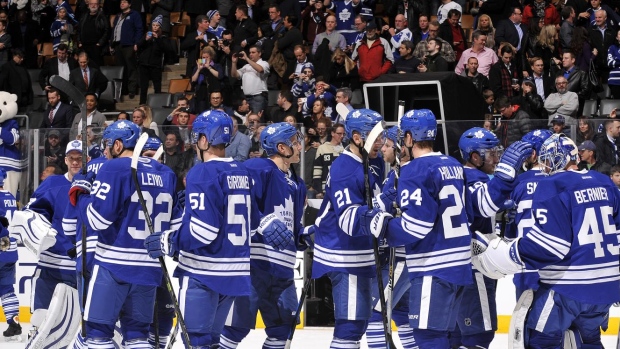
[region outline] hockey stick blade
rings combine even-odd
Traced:
[[[131,165],[132,170],[137,170],[137,164],[141,153],[144,146],[148,140],[148,134],[146,133],[142,133],[137,142],[132,156]]]
[[[77,104],[82,110],[82,105],[85,104],[85,98],[84,94],[73,85],[62,77],[58,75],[52,75],[49,80],[50,85],[63,92],[70,98],[70,100]]]
[[[157,161],[159,161],[159,160],[163,154],[164,150],[163,145],[160,145],[158,149],[155,154],[154,154],[152,158]]]
[[[365,140],[364,148],[367,154],[369,154],[374,145],[375,141],[381,136],[384,130],[384,122],[378,122],[373,128],[367,137],[366,142]]]
[[[336,110],[340,117],[342,122],[343,121],[347,119],[346,118],[349,112],[349,109],[342,103],[338,103],[336,106]]]

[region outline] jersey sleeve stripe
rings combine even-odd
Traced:
[[[570,251],[570,243],[567,242],[551,235],[543,232],[535,226],[527,233],[527,238],[529,238],[541,247],[558,257],[559,259],[563,259],[566,254]]]
[[[620,276],[617,269],[617,262],[600,264],[580,266],[553,266],[544,268],[539,271],[540,279],[548,283],[557,284],[589,284],[594,283],[615,281],[620,280]]]
[[[194,217],[191,217],[190,222],[190,231],[192,236],[197,240],[207,245],[217,238],[218,234],[218,230],[215,228],[201,221]]]
[[[337,251],[328,249],[315,245],[315,251],[314,258],[322,264],[334,267],[358,267],[371,266],[375,264],[373,250],[343,251]]]
[[[402,218],[401,222],[401,226],[404,231],[418,239],[423,239],[433,228],[433,223],[425,222],[414,218],[410,216],[405,213],[403,213],[401,217]]]
[[[477,194],[479,209],[482,215],[487,218],[493,216],[499,209],[493,202],[489,194],[487,184],[485,183],[477,188]]]
[[[180,228],[182,221],[182,215],[181,217],[174,219],[173,218],[170,222],[170,229],[173,230],[177,230]]]
[[[112,223],[111,221],[107,220],[102,216],[92,207],[92,203],[90,203],[87,208],[87,216],[89,221],[89,225],[95,230],[104,230],[108,228]]]
[[[407,263],[409,270],[418,271],[432,270],[436,269],[445,268],[448,266],[461,265],[466,264],[470,262],[471,253],[469,245],[464,247],[461,247],[430,252],[431,253],[413,254],[407,255]]]
[[[340,229],[344,231],[348,236],[353,236],[355,219],[357,215],[357,211],[360,206],[358,205],[352,205],[343,212],[339,218],[339,225]]]
[[[62,223],[62,228],[65,234],[71,236],[76,234],[76,229],[77,219],[63,218]]]

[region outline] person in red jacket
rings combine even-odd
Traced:
[[[394,62],[393,55],[388,41],[380,37],[378,32],[376,23],[373,21],[369,21],[366,27],[366,34],[363,39],[357,42],[352,54],[352,59],[358,62],[358,70],[361,82],[368,82],[377,78],[383,74],[387,74]]]
[[[522,23],[529,26],[529,20],[534,17],[544,18],[544,25],[550,25],[550,24],[558,26],[560,25],[560,15],[557,10],[555,6],[548,1],[544,0],[535,0],[529,4],[524,7],[523,12]]]

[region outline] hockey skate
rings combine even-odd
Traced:
[[[12,322],[14,323],[10,323],[8,329],[3,332],[3,336],[4,336],[6,342],[21,342],[22,340],[22,328],[20,324],[16,322]]]

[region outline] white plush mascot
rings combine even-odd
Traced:
[[[20,136],[18,123],[15,118],[18,112],[17,95],[2,91],[0,91],[0,168],[4,169],[7,173],[7,177],[4,184],[4,189],[9,191],[13,196],[17,196],[17,192],[22,170],[23,170],[25,162],[21,158],[21,153],[18,147]]]

